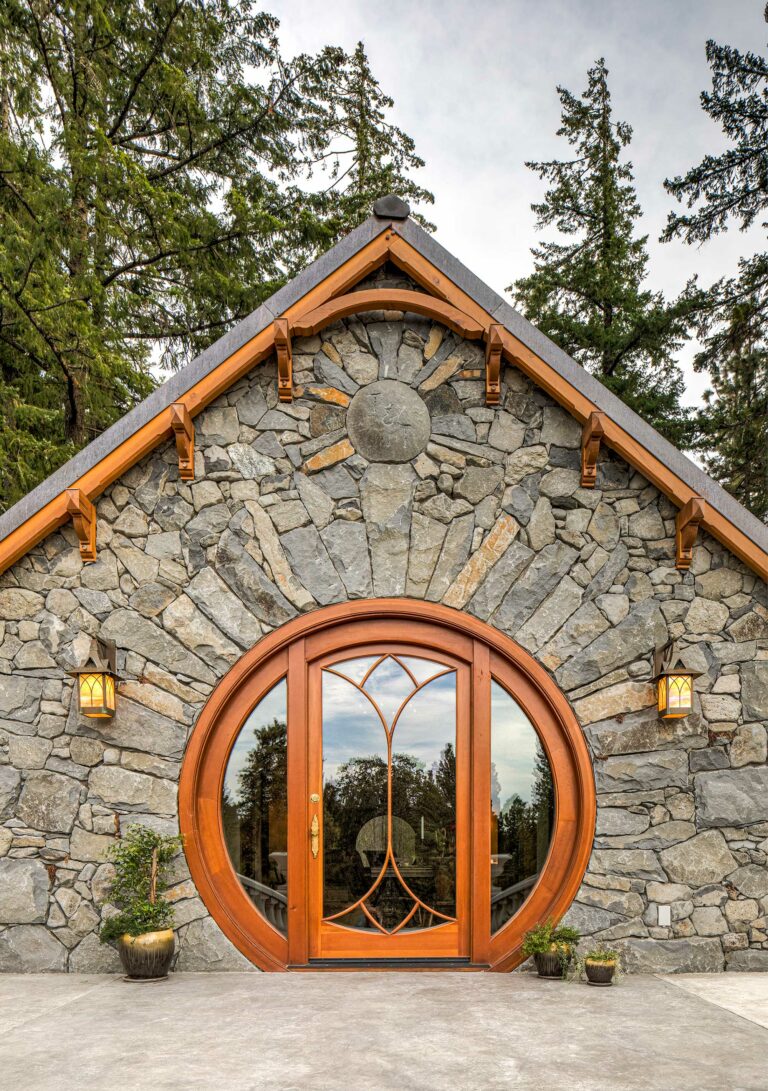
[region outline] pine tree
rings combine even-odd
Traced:
[[[696,445],[703,455],[707,470],[730,492],[759,517],[765,519],[768,515],[768,345],[765,332],[765,320],[760,301],[753,298],[733,303],[727,324],[709,338],[695,366],[709,372],[713,387],[704,394],[705,407],[698,416],[699,432]]]
[[[688,413],[679,403],[684,390],[683,377],[673,358],[685,338],[697,294],[692,281],[673,305],[645,286],[648,261],[646,237],[634,234],[641,212],[633,185],[632,165],[622,157],[632,137],[631,127],[613,119],[606,64],[602,58],[588,72],[588,86],[580,98],[561,86],[557,88],[562,108],[561,125],[556,135],[565,137],[575,151],[572,160],[527,163],[549,186],[542,202],[533,206],[539,230],[554,227],[564,241],[544,242],[533,250],[535,271],[509,288],[529,319],[641,415],[674,442],[684,443],[689,433]]]
[[[0,8],[0,506],[7,506],[146,395],[154,384],[152,368],[181,366],[370,211],[371,195],[404,183],[409,171],[420,164],[409,138],[384,120],[388,105],[361,52],[351,59],[336,47],[286,62],[279,54],[276,20],[251,0],[8,0]],[[349,134],[355,97],[366,107],[359,127],[362,154],[346,184],[337,176],[322,195],[308,174],[324,162],[334,163]]]
[[[410,172],[424,167],[424,161],[416,155],[414,140],[388,120],[388,112],[394,108],[394,101],[383,92],[373,74],[362,42],[358,42],[355,51],[347,60],[334,101],[334,127],[338,135],[328,160],[332,183],[325,192],[329,199],[325,215],[335,240],[368,216],[375,200],[381,195],[394,193],[415,205],[433,203],[433,195],[411,179]],[[435,228],[416,210],[413,216],[431,231]]]
[[[768,252],[761,252],[740,260],[737,275],[714,283],[700,318],[700,332],[705,344],[693,363],[697,370],[708,372],[713,383],[704,408],[697,416],[697,447],[703,452],[708,469],[733,495],[764,520],[768,517],[768,353]],[[709,155],[684,175],[664,182],[668,192],[687,205],[688,213],[670,215],[662,240],[680,238],[692,245],[701,245],[736,221],[742,231],[750,228],[768,209],[768,59],[709,41],[705,49],[712,72],[712,90],[701,94],[702,109],[722,128],[731,145],[719,155]]]

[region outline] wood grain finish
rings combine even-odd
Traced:
[[[400,958],[466,956],[469,965],[507,971],[519,962],[523,931],[533,922],[562,915],[575,894],[586,867],[594,833],[595,803],[593,775],[586,744],[570,706],[544,669],[514,642],[473,617],[443,606],[402,599],[384,599],[345,603],[314,611],[265,636],[219,683],[202,711],[187,748],[179,788],[180,818],[190,872],[213,918],[242,953],[266,971],[306,967],[313,954],[328,958],[391,958],[395,939]],[[411,654],[420,650],[457,669],[457,733],[457,823],[461,828],[457,853],[457,920],[434,929],[367,937],[364,948],[341,929],[328,929],[321,939],[322,841],[317,861],[311,857],[309,832],[313,814],[322,811],[311,795],[322,795],[320,669],[342,651],[356,657],[385,648]],[[226,850],[221,815],[221,789],[230,748],[250,711],[279,679],[288,677],[288,940],[261,918],[238,882]],[[556,820],[547,861],[527,903],[493,938],[490,934],[490,690],[492,676],[512,695],[535,725],[553,768],[556,798]]]
[[[699,528],[704,521],[707,509],[706,503],[702,498],[692,497],[678,513],[676,517],[676,568],[686,570],[690,568],[693,558],[693,551]]]
[[[66,512],[71,518],[78,539],[80,556],[84,563],[94,562],[96,558],[96,514],[93,505],[80,488],[71,488],[66,491]]]
[[[171,424],[174,435],[178,458],[179,474],[181,480],[186,481],[194,480],[194,458],[195,440],[194,423],[186,406],[182,401],[171,405]]]
[[[604,424],[605,414],[595,411],[590,414],[583,426],[581,448],[581,486],[585,488],[595,488],[597,472],[597,463],[600,447],[604,434]]]
[[[433,318],[466,339],[481,339],[486,331],[486,326],[454,306],[422,292],[393,288],[356,291],[330,301],[293,322],[292,329],[295,336],[309,336],[340,319],[354,314],[384,309],[407,311]]]

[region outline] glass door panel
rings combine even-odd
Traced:
[[[467,868],[457,868],[457,853],[468,851],[468,830],[457,835],[457,761],[467,762],[468,686],[463,685],[460,709],[456,678],[465,666],[411,654],[401,656],[396,648],[381,648],[380,653],[323,664],[320,670],[319,745],[315,760],[322,776],[322,876],[316,876],[312,953],[316,957],[438,957],[458,955],[466,923],[458,920],[457,880],[466,882]]]

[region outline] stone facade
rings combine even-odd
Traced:
[[[98,499],[98,561],[83,567],[71,527],[50,536],[0,578],[0,969],[8,971],[117,970],[117,956],[96,937],[110,866],[102,856],[120,828],[135,819],[167,832],[176,831],[176,785],[186,740],[212,687],[260,636],[302,612],[348,599],[404,595],[468,611],[511,636],[551,671],[584,728],[594,761],[599,808],[592,862],[568,918],[584,932],[624,948],[631,970],[768,969],[768,598],[766,586],[720,544],[704,536],[689,573],[674,566],[674,508],[640,473],[603,451],[595,490],[579,488],[580,427],[515,368],[504,370],[501,408],[484,406],[483,349],[422,318],[388,311],[352,318],[294,344],[295,401],[278,404],[274,361],[261,365],[196,419],[196,481],[180,482],[172,443],[151,453]],[[177,907],[180,970],[248,968],[210,919],[179,857],[171,896]],[[79,718],[68,671],[80,662],[91,633],[116,640],[121,683],[118,713],[111,722]],[[652,648],[670,637],[678,638],[689,666],[701,671],[695,715],[674,722],[657,719],[651,675]],[[671,925],[659,925],[660,906],[670,906]]]

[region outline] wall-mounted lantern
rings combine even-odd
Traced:
[[[663,718],[680,718],[689,715],[693,709],[693,680],[702,673],[691,670],[682,664],[674,641],[654,652],[654,680],[657,686],[659,716]]]
[[[114,715],[116,704],[116,684],[118,680],[115,664],[115,642],[93,638],[86,660],[78,670],[71,672],[77,679],[79,710],[82,715],[93,718],[109,718]]]

